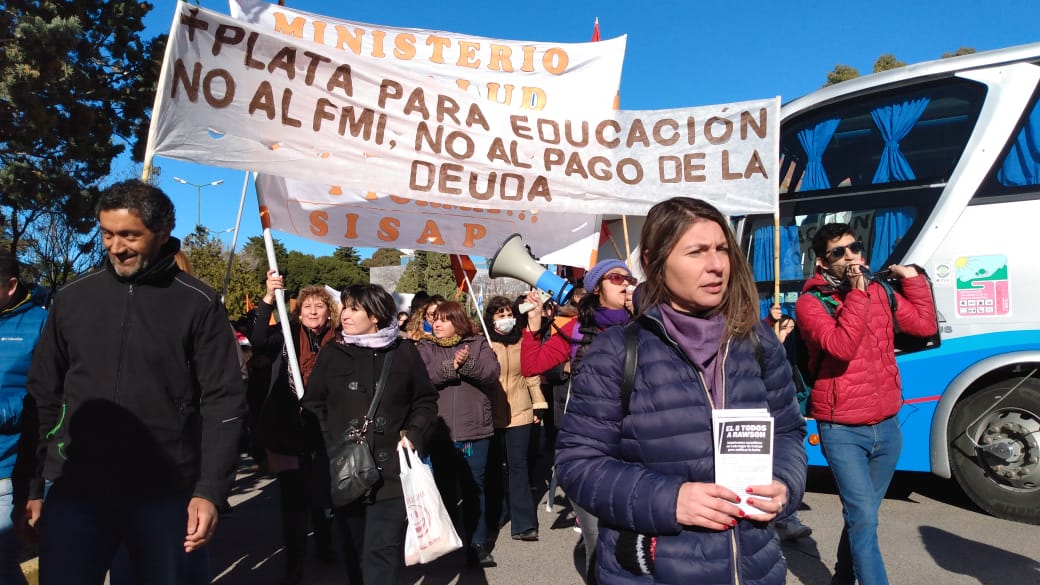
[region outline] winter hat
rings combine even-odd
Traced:
[[[585,288],[590,291],[596,286],[609,271],[616,268],[620,268],[625,270],[626,275],[631,275],[631,271],[623,261],[616,259],[607,259],[599,262],[592,267],[585,275],[583,280]]]

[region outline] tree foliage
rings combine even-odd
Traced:
[[[362,262],[362,266],[368,268],[390,266],[399,266],[401,257],[404,255],[400,250],[387,248],[379,248],[374,252],[370,258]]]
[[[873,66],[873,72],[877,73],[906,66],[906,63],[897,59],[893,54],[890,53],[884,54],[878,57]]]
[[[227,269],[229,251],[219,239],[203,226],[197,226],[195,231],[183,239],[182,248],[191,262],[193,275],[206,283],[219,293],[223,290]],[[264,282],[255,280],[255,270],[249,266],[247,259],[240,255],[236,255],[232,263],[232,271],[224,301],[230,319],[235,320],[245,314],[245,300],[247,294],[254,303],[264,294]]]
[[[64,219],[61,236],[77,249],[89,248],[95,226],[93,211],[102,184],[110,173],[112,161],[130,145],[140,161],[158,74],[165,37],[142,39],[143,18],[152,8],[151,4],[134,0],[7,0],[0,11],[0,141],[0,230],[12,250],[18,249],[21,240],[37,231],[46,232],[55,216]],[[46,257],[45,273],[70,261],[64,258]],[[54,234],[43,233],[37,243],[41,253],[51,249],[45,244]],[[52,276],[60,281],[64,269],[58,269]]]
[[[439,294],[449,299],[454,299],[457,289],[451,268],[449,256],[441,253],[424,251],[417,251],[414,257],[408,264],[398,282],[396,288],[397,292],[414,293],[425,289],[430,295]]]
[[[942,54],[941,58],[943,59],[976,53],[976,49],[968,47],[961,47],[952,53],[947,52]]]
[[[837,64],[832,71],[827,74],[827,80],[823,87],[826,87],[838,83],[859,77],[860,73],[857,69],[851,66],[842,64]],[[878,56],[873,65],[873,73],[877,73],[897,68],[906,66],[906,63],[897,59],[891,52]],[[962,47],[951,53],[943,53],[940,57],[944,59],[969,54],[976,53],[975,49],[967,47]]]
[[[837,64],[832,71],[827,74],[827,80],[823,87],[825,87],[856,78],[860,76],[859,71],[855,68],[847,65]]]

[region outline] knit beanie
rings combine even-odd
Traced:
[[[654,565],[657,541],[655,537],[620,529],[615,547],[615,559],[621,567],[635,575],[654,575],[656,570]]]
[[[632,275],[628,267],[623,261],[616,259],[608,259],[596,263],[585,275],[583,280],[585,288],[590,291],[596,286],[609,271],[618,268],[624,269],[626,275]]]

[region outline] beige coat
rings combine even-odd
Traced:
[[[498,342],[492,342],[492,347],[498,359],[500,367],[499,386],[491,391],[492,415],[495,429],[515,427],[534,423],[534,409],[547,409],[548,405],[540,389],[540,376],[525,377],[521,375],[520,361],[521,357],[521,344],[517,343],[507,346]]]

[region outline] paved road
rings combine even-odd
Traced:
[[[1040,585],[1040,528],[999,520],[976,510],[951,483],[924,474],[899,474],[882,508],[880,536],[893,585],[941,584],[946,585]],[[493,552],[499,566],[483,570],[466,569],[461,551],[424,566],[407,568],[402,582],[408,585],[521,585],[539,584],[582,585],[575,567],[582,559],[569,510],[559,496],[551,512],[546,512],[544,494],[539,507],[541,541],[531,543],[511,541],[507,536]],[[247,471],[240,474],[233,499],[234,515],[223,520],[214,543],[212,564],[215,583],[222,585],[275,585],[282,574],[284,555],[280,548],[277,484],[268,477]],[[840,526],[840,505],[826,472],[812,474],[801,518],[815,529],[812,537],[784,547],[789,565],[789,585],[828,585]],[[346,579],[342,561],[327,566],[310,557],[304,583],[316,585],[345,585]]]

